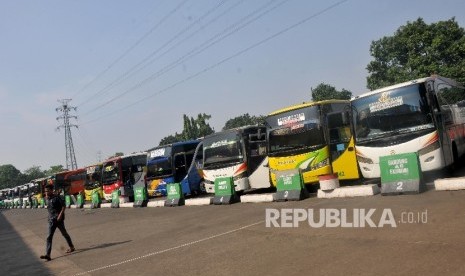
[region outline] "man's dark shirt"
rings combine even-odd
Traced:
[[[54,197],[50,197],[48,204],[49,222],[56,222],[59,214],[64,206],[64,203],[62,199],[58,196],[52,196]],[[63,221],[64,219],[64,214],[63,212],[62,219]]]

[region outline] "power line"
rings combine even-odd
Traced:
[[[172,15],[178,11],[188,0],[184,0],[179,4],[172,10],[155,24],[152,28],[136,41],[132,46],[127,49],[115,60],[101,72],[93,79],[83,87],[76,93],[72,96],[74,97],[76,96],[85,90],[89,87],[99,79],[107,72],[112,68],[128,54],[136,47],[142,43],[145,39],[159,27]]]
[[[229,26],[209,39],[193,49],[189,52],[161,69],[147,78],[141,81],[137,84],[96,107],[85,113],[82,115],[84,116],[96,111],[105,106],[131,92],[156,79],[162,75],[165,74],[188,60],[198,55],[228,37],[236,33],[247,26],[289,1],[290,0],[285,0],[280,2],[274,6],[260,13],[259,12],[277,0],[271,0],[271,1],[252,12],[235,23]]]
[[[200,22],[216,10],[222,6],[229,0],[223,0],[215,6],[185,28],[176,34],[161,46],[147,56],[138,63],[130,68],[130,69],[118,77],[102,89],[86,100],[79,105],[79,108],[96,98],[93,97],[98,95],[102,96],[108,92],[114,87],[130,77],[134,75],[144,69],[151,64],[172,50],[187,39],[184,39],[166,51],[162,54],[154,58],[154,56],[171,43]],[[220,16],[224,15],[226,13],[236,6],[245,0],[242,0],[222,14]],[[187,37],[190,38],[195,34],[202,29],[200,29]],[[214,21],[212,20],[207,24],[210,24]],[[219,18],[219,16],[215,18],[215,20]]]
[[[78,128],[77,134],[78,132],[78,137],[80,137],[81,138],[76,141],[80,142],[81,146],[82,147],[77,147],[83,150],[82,151],[78,151],[85,155],[86,159],[89,160],[94,160],[90,162],[93,163],[95,163],[98,158],[96,154],[99,152],[101,152],[100,150],[96,150],[95,147],[91,146],[90,144],[84,136],[83,130],[82,128]]]
[[[201,70],[194,74],[177,82],[176,82],[169,86],[156,92],[126,106],[120,108],[116,111],[111,112],[96,118],[96,119],[85,122],[82,124],[89,124],[114,114],[137,104],[145,101],[153,97],[161,94],[179,85],[197,77],[202,74],[213,69],[230,60],[245,53],[293,29],[311,20],[348,1],[349,0],[343,0],[335,3],[291,25],[253,44],[218,62]]]

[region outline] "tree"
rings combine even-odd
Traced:
[[[45,176],[49,176],[66,170],[63,165],[54,165],[56,166],[51,166],[49,169],[44,171]]]
[[[170,135],[165,137],[160,140],[159,145],[166,145],[174,143],[180,141],[182,141],[182,139],[181,135],[176,132],[175,135]]]
[[[42,178],[46,176],[46,173],[40,169],[40,166],[34,166],[28,169],[27,169],[23,172],[24,176],[25,183],[30,182],[35,179]],[[63,167],[62,165],[61,167]]]
[[[0,187],[1,189],[6,188],[11,188],[20,185],[22,180],[21,172],[12,165],[10,164],[6,164],[8,165],[0,165]]]
[[[415,22],[409,22],[398,29],[393,36],[388,37],[384,37],[376,41],[372,41],[370,48],[370,54],[375,58],[366,66],[369,74],[367,78],[367,87],[371,90],[411,80],[436,74],[455,79],[461,83],[465,83],[465,33],[464,29],[460,27],[454,18],[446,21],[440,21],[429,25],[424,22],[422,18],[418,18]]]
[[[113,155],[108,157],[107,159],[114,158],[115,157],[122,156],[125,154],[122,152],[117,152]]]
[[[335,87],[328,84],[322,83],[320,83],[315,89],[311,88],[312,100],[315,101],[327,100],[334,99],[345,100],[349,100],[352,96],[352,92],[349,91],[343,88],[342,91],[337,91]]]
[[[204,113],[201,114],[198,114],[197,118],[195,119],[184,114],[183,117],[184,124],[184,128],[181,134],[175,133],[175,135],[170,135],[161,139],[159,145],[164,145],[180,141],[183,141],[197,139],[204,136],[214,133],[214,129],[206,122],[212,117]]]
[[[239,127],[243,126],[260,124],[264,122],[264,116],[251,116],[247,113],[245,114],[244,114],[228,120],[225,124],[222,130],[225,130]]]
[[[205,136],[214,133],[214,129],[206,122],[212,117],[204,113],[197,115],[197,120],[192,117],[190,119],[187,115],[183,115],[184,125],[184,129],[182,133],[181,132],[181,137],[185,140],[190,140]]]

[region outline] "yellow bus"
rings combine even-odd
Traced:
[[[342,100],[324,100],[326,101],[311,102],[299,104],[278,110],[266,116],[269,164],[271,181],[276,187],[277,174],[292,170],[299,170],[305,184],[318,184],[319,176],[337,173],[339,180],[345,180],[358,179],[360,175],[356,158],[350,118],[351,114],[350,101]]]
[[[99,197],[103,200],[104,198],[103,194],[102,179],[101,181],[102,175],[102,163],[98,163],[98,164],[91,165],[86,167],[86,179],[84,187],[84,191],[85,201],[92,201],[92,195],[94,192],[98,193]]]

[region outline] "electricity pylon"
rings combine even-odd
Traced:
[[[71,133],[71,127],[79,127],[69,122],[70,118],[77,119],[77,116],[70,115],[69,112],[73,110],[76,111],[76,107],[70,106],[69,107],[68,102],[72,99],[62,99],[57,101],[63,104],[55,110],[58,112],[62,112],[62,115],[56,118],[58,120],[63,119],[63,124],[57,127],[57,131],[64,127],[65,131],[65,137],[66,159],[66,170],[73,170],[77,169],[77,164],[74,149]]]

